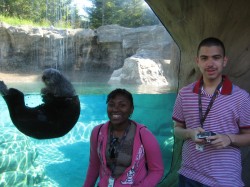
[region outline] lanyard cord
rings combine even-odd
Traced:
[[[222,80],[214,92],[209,104],[203,117],[202,113],[202,109],[201,94],[201,89],[203,85],[203,80],[201,80],[201,81],[198,94],[199,110],[199,112],[200,124],[203,129],[203,125],[206,118],[209,112],[212,107],[213,103],[214,103],[215,99],[219,93],[219,91],[222,85],[223,81],[223,78]]]
[[[115,157],[113,162],[111,166],[111,170],[112,176],[113,176],[115,168],[116,168],[117,160],[120,148],[121,148],[123,144],[128,133],[129,129],[131,125],[131,123],[126,129],[126,131],[124,133],[122,138],[121,139],[121,140],[116,149],[116,152],[117,156]],[[110,136],[110,147],[111,149],[111,145],[114,138],[113,134],[113,130],[111,127]]]

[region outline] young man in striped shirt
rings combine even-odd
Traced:
[[[186,86],[180,90],[176,100],[172,117],[175,122],[174,131],[176,137],[184,140],[182,151],[182,163],[179,172],[179,187],[205,187],[209,186],[216,187],[220,186],[231,187],[239,187],[244,186],[241,177],[241,156],[239,146],[246,146],[250,145],[250,97],[248,93],[231,82],[227,76],[222,75],[222,71],[227,64],[227,58],[225,52],[224,44],[217,38],[206,38],[198,46],[196,62],[203,76],[197,81]],[[211,133],[206,137],[207,134],[199,134],[203,132]]]

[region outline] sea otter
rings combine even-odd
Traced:
[[[8,107],[10,116],[13,123],[17,129],[26,135],[38,139],[44,139],[57,138],[63,136],[69,132],[74,126],[77,122],[80,114],[80,102],[75,90],[73,86],[67,78],[57,70],[52,68],[44,69],[42,76],[42,80],[45,86],[41,91],[42,99],[44,103],[38,106],[34,107],[29,107],[25,105],[24,96],[22,92],[17,89],[13,88],[8,89],[4,82],[0,80],[0,92]]]

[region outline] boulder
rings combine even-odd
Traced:
[[[113,72],[109,81],[110,84],[116,83],[135,84],[139,84],[161,86],[167,86],[168,82],[164,76],[163,70],[161,64],[154,61],[150,59],[146,59],[134,57],[131,57],[126,59],[122,68],[117,70]]]

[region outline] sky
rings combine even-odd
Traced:
[[[92,4],[91,3],[89,0],[73,0],[72,3],[74,6],[75,4],[78,9],[79,13],[79,15],[82,15],[87,16],[86,12],[82,9],[85,7],[91,7]]]
[[[85,7],[91,7],[92,5],[91,1],[87,0],[72,0],[72,4],[75,5],[76,5],[77,9],[78,7],[79,15],[88,16],[87,13],[82,9]],[[143,1],[143,5],[148,8],[149,8],[148,4],[147,3]]]

